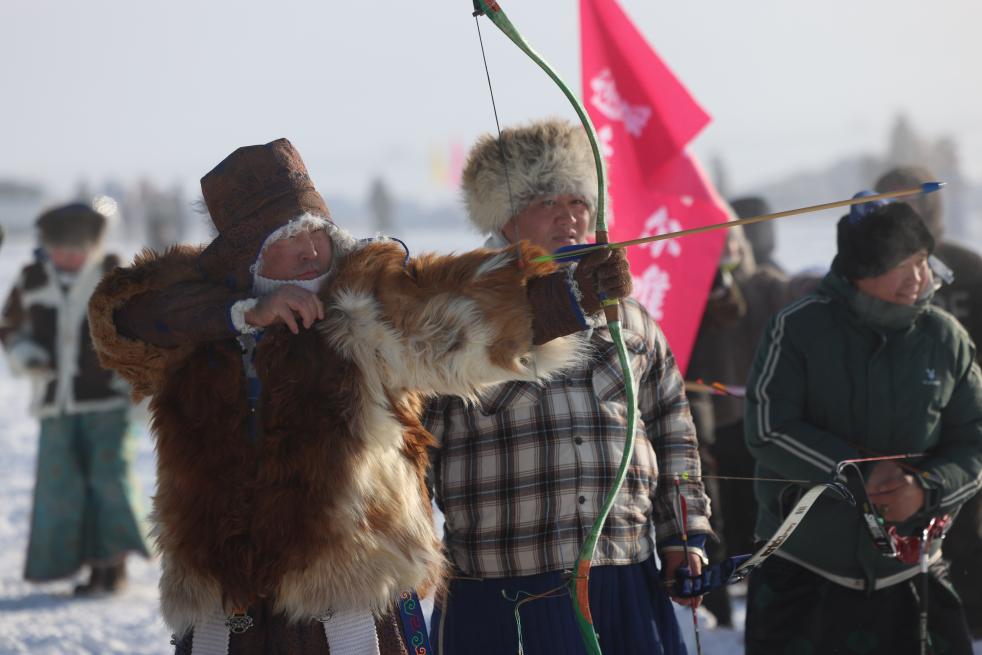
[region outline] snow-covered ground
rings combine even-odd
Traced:
[[[34,655],[161,655],[172,652],[169,632],[159,617],[156,585],[159,574],[159,562],[130,559],[130,583],[127,591],[113,598],[81,601],[70,598],[76,580],[39,585],[27,584],[22,578],[37,446],[38,423],[27,414],[28,385],[11,377],[6,361],[0,360],[0,533],[0,655],[27,653]],[[146,507],[155,482],[153,445],[141,410],[135,410],[133,428],[138,436],[137,473],[142,481]],[[480,239],[471,233],[442,231],[429,234],[416,232],[405,237],[411,249],[461,250],[480,245]],[[742,652],[742,633],[738,630],[712,629],[703,617],[701,632],[702,651],[706,655],[730,655]],[[0,293],[5,295],[17,270],[29,258],[31,246],[27,241],[4,242],[0,260]],[[679,607],[678,616],[684,632],[689,635],[690,653],[695,653],[691,616]],[[743,598],[736,598],[736,621],[742,625],[744,611]],[[812,252],[809,263],[826,261],[827,252]],[[982,655],[982,642],[977,643],[975,653]],[[131,254],[133,248],[123,248],[117,250]]]

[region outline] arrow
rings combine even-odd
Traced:
[[[558,260],[571,260],[590,252],[603,249],[618,249],[721,229],[725,229],[737,226],[769,221],[781,218],[883,200],[914,195],[932,193],[941,189],[947,184],[943,182],[929,182],[916,187],[816,205],[767,214],[721,223],[703,226],[630,240],[589,246],[573,246],[568,252],[561,249],[554,253],[536,257],[531,261],[540,262]]]

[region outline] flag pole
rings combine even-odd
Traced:
[[[945,182],[929,182],[918,186],[889,192],[815,205],[773,213],[755,216],[722,223],[713,224],[630,240],[590,246],[565,252],[561,251],[533,258],[532,262],[540,262],[573,258],[594,251],[604,249],[618,249],[721,229],[773,220],[785,217],[826,210],[913,195],[931,193],[939,190],[945,186]]]

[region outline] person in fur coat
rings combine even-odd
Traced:
[[[120,378],[100,366],[89,335],[86,310],[90,295],[104,273],[118,265],[118,257],[102,252],[107,219],[88,205],[77,203],[57,207],[43,213],[37,221],[40,244],[33,262],[23,268],[7,298],[0,319],[0,337],[13,373],[29,378],[33,392],[31,411],[40,421],[37,469],[24,578],[39,582],[68,578],[87,565],[90,571],[88,580],[74,588],[77,597],[119,592],[126,580],[125,557],[131,552],[148,557],[139,499],[141,494],[131,468],[134,437],[128,428],[128,390]]]
[[[425,394],[453,394],[476,400],[487,386],[506,380],[542,380],[577,361],[583,349],[579,325],[564,289],[566,276],[551,265],[529,261],[542,251],[525,244],[509,249],[485,249],[456,256],[409,256],[400,242],[384,239],[358,241],[334,223],[294,147],[282,138],[267,145],[240,147],[203,178],[201,191],[219,235],[206,248],[177,247],[160,254],[149,252],[105,277],[89,305],[94,339],[103,363],[129,379],[137,395],[150,395],[158,458],[158,489],[154,500],[156,541],[162,553],[161,601],[165,621],[174,630],[178,653],[263,653],[402,654],[416,636],[394,608],[402,593],[439,586],[445,563],[433,528],[425,477],[430,437],[417,420]],[[615,298],[631,292],[622,258],[602,256],[589,260],[589,279]],[[551,299],[533,307],[527,298],[534,292]]]

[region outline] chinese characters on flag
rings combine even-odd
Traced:
[[[642,37],[614,0],[580,0],[583,101],[597,130],[607,165],[612,211],[608,220],[610,241],[619,241],[727,221],[727,210],[695,160],[685,148],[710,119]],[[723,230],[631,247],[628,251],[636,295],[665,333],[680,368],[684,374],[725,238]]]

